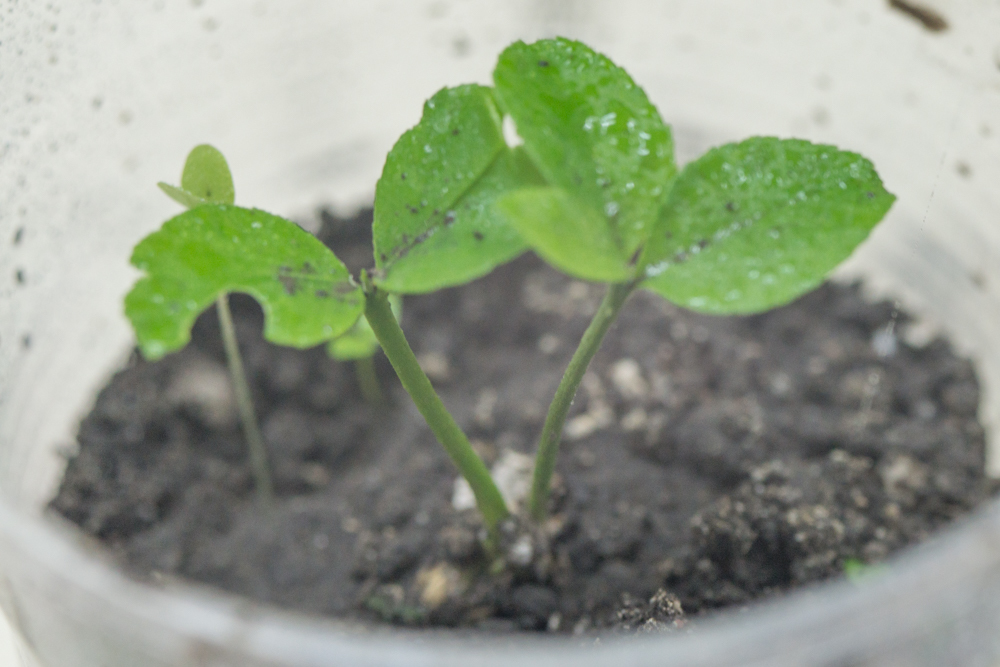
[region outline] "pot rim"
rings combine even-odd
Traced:
[[[821,657],[825,660],[898,646],[921,636],[933,636],[934,625],[945,626],[976,613],[973,597],[981,590],[970,582],[995,576],[1000,566],[1000,500],[996,500],[890,561],[887,573],[862,584],[839,581],[797,589],[785,596],[751,605],[752,614],[725,611],[700,622],[696,632],[644,637],[601,636],[601,640],[531,635],[493,636],[458,631],[375,628],[285,610],[198,585],[173,580],[160,588],[128,578],[81,535],[49,516],[43,522],[18,511],[0,497],[0,542],[21,553],[19,561],[34,563],[33,578],[47,577],[49,592],[63,595],[72,603],[86,598],[88,603],[141,626],[141,630],[185,640],[191,654],[207,651],[282,664],[320,665],[334,655],[352,664],[465,665],[474,657],[477,665],[544,664],[556,656],[582,666],[605,665],[609,657],[627,657],[633,665],[755,664],[773,657],[776,645],[786,657],[804,661]],[[18,602],[8,583],[8,613],[18,625]],[[876,618],[894,618],[890,637],[885,635],[886,625],[870,622]],[[30,628],[19,628],[30,643]]]

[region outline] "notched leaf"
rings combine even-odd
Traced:
[[[195,147],[189,154],[186,160],[182,175],[181,186],[183,190],[208,203],[231,204],[235,201],[235,193],[233,181],[228,164],[221,152],[207,143]]]
[[[156,359],[187,344],[194,319],[221,294],[243,291],[258,299],[265,313],[264,337],[273,343],[305,348],[339,336],[353,326],[364,308],[361,290],[352,282],[345,266],[321,242],[294,223],[262,211],[208,203],[173,218],[136,246],[131,263],[147,273],[133,288],[125,299],[126,314],[135,328],[140,348],[147,358]]]

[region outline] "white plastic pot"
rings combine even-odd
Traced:
[[[385,153],[399,134],[418,119],[422,101],[442,85],[488,80],[496,55],[509,41],[561,34],[585,40],[629,69],[674,128],[681,163],[713,145],[757,134],[806,137],[862,152],[872,159],[898,201],[885,222],[842,270],[924,318],[908,335],[925,337],[939,328],[977,362],[984,393],[981,414],[995,444],[1000,416],[1000,3],[983,0],[920,0],[946,17],[950,28],[936,34],[886,2],[867,0],[658,0],[328,1],[288,0],[50,0],[45,3],[0,2],[0,603],[41,666],[386,665],[988,665],[1000,663],[1000,506],[995,502],[926,545],[893,561],[889,574],[864,586],[832,584],[700,624],[694,634],[584,643],[549,638],[473,639],[433,633],[362,632],[332,621],[295,615],[195,587],[174,584],[158,588],[133,582],[111,567],[96,547],[42,511],[62,470],[60,454],[97,389],[129,350],[131,337],[119,304],[135,276],[126,263],[132,245],[176,210],[153,184],[176,179],[187,149],[206,140],[220,147],[231,160],[240,202],[303,218],[324,202],[347,211],[370,199]]]

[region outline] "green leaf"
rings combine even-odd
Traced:
[[[157,184],[168,196],[189,209],[205,203],[233,204],[235,200],[235,192],[232,176],[226,160],[219,150],[208,144],[201,144],[191,150],[186,159],[182,175],[180,188],[161,182]]]
[[[259,210],[209,203],[176,216],[136,246],[130,262],[148,275],[138,281],[125,299],[125,310],[137,334],[140,349],[147,358],[156,359],[187,344],[195,318],[222,294],[236,291],[248,293],[259,301],[265,313],[264,337],[273,343],[297,347],[309,347],[338,336],[351,328],[364,309],[362,290],[353,284],[344,264],[316,238],[289,221]]]
[[[603,219],[617,242],[617,256],[628,262],[649,236],[650,228],[676,174],[671,133],[645,94],[623,69],[579,42],[561,38],[526,44],[518,41],[502,52],[493,75],[500,107],[512,117],[526,149],[547,181],[563,190]],[[608,234],[602,234],[596,242],[602,246]],[[582,269],[587,260],[581,257],[578,263]],[[587,243],[583,237],[577,245]]]
[[[603,217],[598,213],[575,200],[562,189],[555,187],[536,187],[523,189],[507,194],[498,201],[497,208],[505,215],[528,243],[547,261],[558,268],[579,278],[603,282],[621,282],[631,278],[632,270],[619,248],[617,239]]]
[[[441,90],[426,103],[420,123],[402,135],[389,154],[382,175],[376,187],[373,236],[377,272],[373,276],[378,285],[392,292],[419,293],[469,281],[524,251],[523,243],[501,218],[492,214],[490,203],[497,194],[524,181],[535,184],[538,176],[526,161],[510,154],[502,136],[501,121],[491,89],[476,84]]]
[[[208,203],[204,200],[182,189],[164,182],[158,182],[157,186],[174,201],[189,209]]]
[[[370,357],[376,353],[380,347],[379,343],[366,318],[360,317],[352,328],[342,335],[329,342],[327,346],[328,355],[336,360],[347,361],[362,359]],[[402,300],[399,295],[390,294],[388,298],[391,309],[398,322],[401,316]]]
[[[521,187],[538,185],[543,182],[523,151],[504,147],[488,170],[461,196],[448,207],[434,210],[428,220],[431,224],[425,231],[396,247],[394,256],[383,263],[384,269],[374,276],[376,284],[388,291],[398,293],[425,293],[441,288],[460,284],[489,273],[494,267],[513,259],[528,249],[525,243],[506,217],[494,206],[499,197]]]
[[[650,240],[639,262],[648,277],[643,286],[686,308],[709,313],[746,313],[762,311],[787,302],[815,287],[863,241],[896,200],[884,188],[871,163],[860,155],[802,140],[759,137],[713,149],[683,170],[673,187]]]
[[[235,200],[235,194],[232,176],[226,160],[218,150],[206,143],[195,147],[189,154],[186,160],[182,175],[181,184],[182,189],[210,203],[227,204],[233,204]]]

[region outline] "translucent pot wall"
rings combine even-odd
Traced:
[[[385,153],[399,134],[418,119],[422,101],[441,86],[488,79],[496,55],[509,41],[561,34],[585,40],[629,69],[674,128],[681,163],[716,144],[756,134],[806,137],[862,152],[873,160],[898,201],[885,222],[839,273],[864,276],[873,292],[894,297],[923,320],[907,333],[918,340],[941,330],[976,360],[985,390],[981,413],[995,444],[1000,422],[1000,97],[1000,4],[983,0],[922,0],[946,17],[948,29],[933,33],[913,17],[874,0],[673,0],[316,1],[296,0],[0,1],[0,603],[43,666],[349,665],[994,665],[1000,663],[1000,506],[995,503],[926,546],[895,560],[890,574],[866,586],[831,585],[706,623],[691,635],[585,644],[542,638],[485,641],[426,634],[363,634],[334,622],[297,616],[184,585],[149,588],[118,575],[94,547],[41,511],[60,473],[60,455],[98,387],[129,351],[130,337],[119,303],[136,275],[126,266],[131,245],[176,210],[153,183],[176,178],[185,153],[194,143],[212,142],[230,157],[241,202],[305,219],[319,203],[349,210],[370,199]]]

